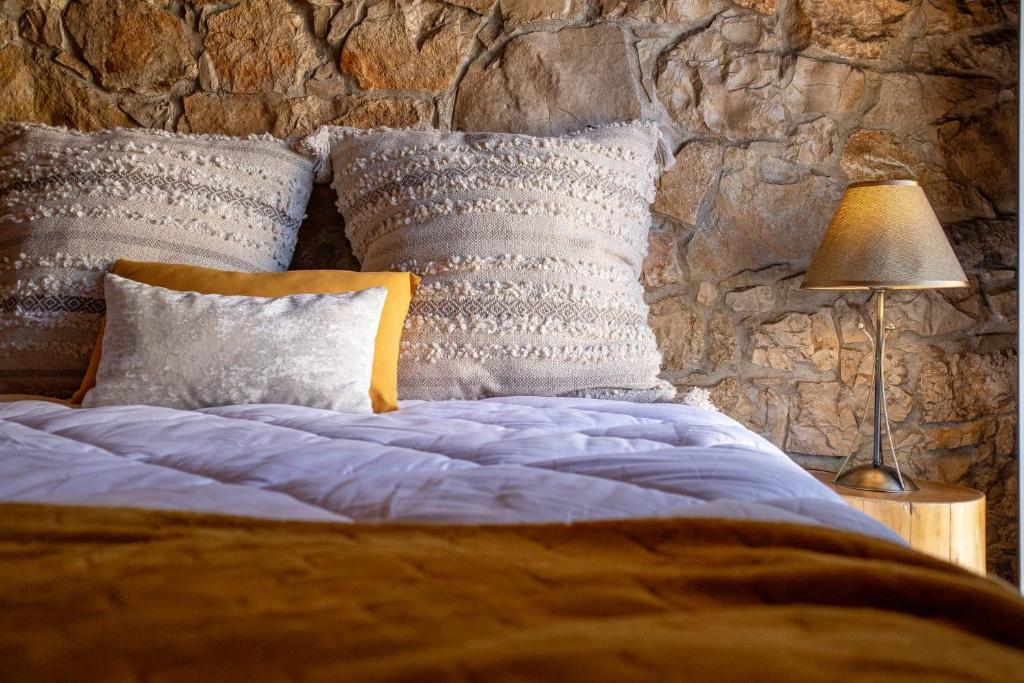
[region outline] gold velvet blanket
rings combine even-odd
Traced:
[[[1024,602],[1003,587],[910,551],[866,538],[812,527],[706,519],[648,520],[540,526],[383,526],[279,522],[174,512],[0,504],[0,681],[520,681],[677,680],[700,681],[1024,681]]]

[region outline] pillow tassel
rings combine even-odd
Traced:
[[[330,183],[332,176],[332,170],[330,162],[330,152],[333,139],[332,130],[326,126],[322,126],[315,131],[297,142],[294,146],[295,151],[311,156],[314,162],[313,170],[315,183]]]

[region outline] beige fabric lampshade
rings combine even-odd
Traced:
[[[969,284],[950,244],[921,187],[913,180],[887,180],[852,183],[848,186],[837,208],[827,231],[801,285],[805,289],[919,289],[963,287]]]

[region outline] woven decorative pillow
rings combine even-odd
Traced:
[[[280,403],[359,413],[372,413],[369,392],[377,331],[388,289],[381,286],[342,294],[301,294],[279,297],[230,296],[168,290],[108,274],[105,279],[107,316],[96,386],[84,396],[83,407],[140,404],[186,409],[253,403]]]
[[[240,271],[278,271],[288,266],[312,185],[312,160],[289,149],[285,142],[268,136],[243,139],[220,136],[176,135],[159,131],[117,129],[87,134],[35,124],[0,124],[0,393],[27,393],[65,397],[76,389],[84,374],[104,309],[101,284],[103,275],[116,258],[172,262]]]
[[[364,270],[409,270],[423,277],[406,322],[399,363],[399,396],[403,399],[468,399],[504,395],[582,396],[644,401],[665,400],[675,395],[672,385],[658,379],[660,360],[638,277],[646,250],[655,179],[667,159],[655,124],[634,123],[610,125],[550,138],[505,134],[323,128],[302,143],[307,151],[330,158],[339,210],[345,218],[347,235]]]

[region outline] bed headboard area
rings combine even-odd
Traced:
[[[705,387],[718,407],[791,453],[838,457],[871,444],[858,419],[871,388],[871,348],[857,324],[868,313],[865,294],[801,291],[799,284],[846,183],[871,178],[917,178],[927,194],[971,282],[970,288],[893,295],[888,314],[900,332],[889,339],[889,400],[895,440],[913,476],[970,485],[987,493],[990,567],[1005,576],[1016,575],[1016,198],[1017,4],[985,0],[307,0],[5,0],[0,4],[0,120],[35,121],[85,130],[139,126],[182,132],[305,134],[324,124],[559,134],[592,124],[643,119],[659,122],[677,161],[660,180],[643,280],[663,358],[663,378],[680,388]],[[291,268],[356,268],[328,186],[316,186]]]

